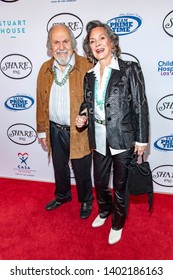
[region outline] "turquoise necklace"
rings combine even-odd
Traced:
[[[105,102],[105,96],[108,83],[110,78],[111,72],[112,69],[110,67],[108,70],[108,74],[106,80],[103,91],[102,92],[102,96],[100,100],[99,100],[98,96],[99,86],[99,82],[97,78],[95,80],[95,85],[94,87],[95,99],[96,104],[102,112],[103,109],[103,106]]]
[[[72,70],[73,66],[71,65],[69,65],[69,68],[66,74],[60,83],[59,80],[58,82],[56,68],[54,65],[53,69],[54,75],[54,79],[56,84],[61,87],[62,86],[67,82],[68,76],[70,71]]]

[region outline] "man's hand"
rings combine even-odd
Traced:
[[[39,142],[44,150],[47,150],[48,149],[48,145],[46,139],[47,138],[39,138]]]

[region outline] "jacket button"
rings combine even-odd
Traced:
[[[110,107],[110,104],[108,102],[107,107]]]
[[[111,119],[111,117],[107,117],[109,118],[106,120],[110,121]]]

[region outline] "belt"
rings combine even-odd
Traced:
[[[65,131],[70,130],[70,126],[66,125],[62,125],[57,123],[54,123],[58,128]]]
[[[95,122],[99,124],[105,125],[106,124],[105,120],[99,120],[95,118]]]

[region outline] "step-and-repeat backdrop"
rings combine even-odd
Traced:
[[[78,43],[77,50],[79,54],[83,55],[82,44],[85,34],[85,27],[88,21],[97,19],[108,23],[114,32],[119,35],[123,59],[140,61],[144,74],[150,113],[150,142],[147,158],[151,166],[155,192],[166,193],[173,193],[173,6],[172,0],[140,0],[126,0],[122,1],[114,0],[45,0],[38,1],[32,0],[0,0],[0,177],[41,181],[54,182],[52,163],[48,161],[47,154],[38,143],[36,132],[36,81],[38,72],[42,63],[49,58],[46,47],[47,31],[54,23],[62,22],[68,25],[74,33]],[[72,180],[74,180],[72,171]]]

